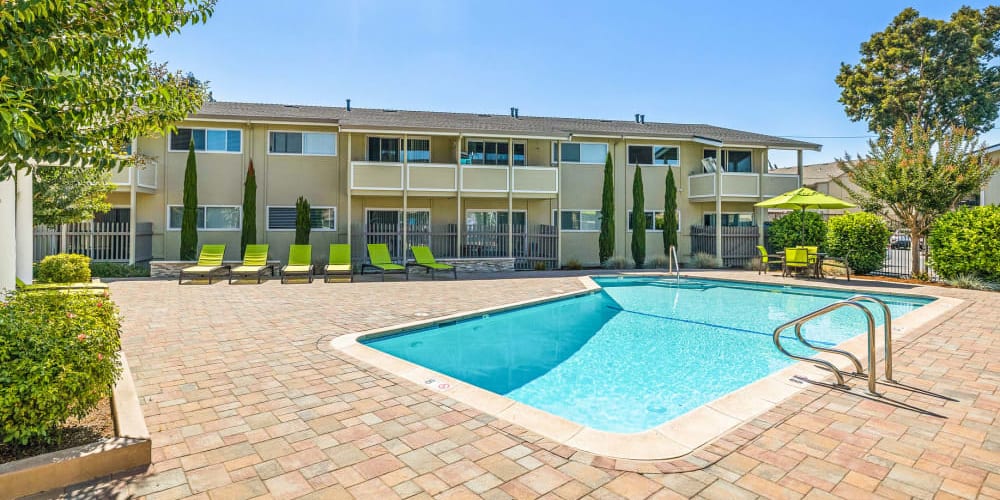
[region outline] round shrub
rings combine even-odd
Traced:
[[[826,241],[827,252],[834,257],[846,258],[851,270],[857,274],[867,274],[882,268],[891,232],[882,218],[874,214],[863,212],[845,214],[831,218],[827,224],[828,229]]]
[[[946,280],[956,279],[960,276],[975,276],[990,282],[1000,282],[1000,206],[983,206],[972,208],[965,208],[942,215],[933,224],[928,237],[931,265],[936,273]]]
[[[36,280],[41,283],[68,283],[87,282],[91,281],[90,258],[84,255],[76,254],[58,254],[45,257],[38,265]]]
[[[826,225],[823,219],[818,213],[807,211],[803,215],[803,211],[799,210],[787,214],[771,223],[768,234],[768,241],[772,251],[779,251],[800,245],[819,247],[821,252],[825,251]],[[804,236],[802,228],[803,224],[803,218],[805,227]]]
[[[53,432],[71,416],[84,417],[103,398],[110,395],[111,389],[121,372],[121,366],[117,354],[120,347],[120,326],[117,307],[105,296],[86,293],[69,293],[20,291],[0,298],[0,384],[0,437],[4,443],[28,444],[34,442],[48,442],[54,440]]]

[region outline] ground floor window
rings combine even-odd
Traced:
[[[466,225],[471,227],[482,228],[488,228],[501,227],[506,228],[509,222],[507,210],[495,210],[491,211],[475,210],[468,210],[466,213]],[[523,231],[526,225],[526,211],[513,211],[509,214],[513,220],[513,227],[518,230]]]
[[[721,219],[723,227],[750,227],[754,225],[753,213],[723,213]],[[705,226],[715,226],[715,213],[705,213],[703,218]]]
[[[426,209],[414,209],[408,210],[404,220],[402,209],[368,209],[366,212],[366,222],[369,232],[397,232],[401,231],[403,221],[405,220],[409,231],[430,231],[431,223],[430,211]]]
[[[267,206],[267,226],[268,230],[280,231],[285,230],[295,230],[297,212],[295,206]],[[310,215],[311,229],[319,231],[335,231],[337,227],[336,212],[336,207],[310,206]]]
[[[664,211],[660,210],[653,210],[651,211],[645,211],[647,226],[647,231],[663,231],[665,224],[665,220]],[[628,213],[627,223],[628,231],[633,231],[633,226],[632,219],[633,211],[629,210]],[[680,211],[676,210],[676,217],[678,222],[677,231],[680,232]]]
[[[601,217],[600,210],[562,210],[557,219],[555,210],[553,213],[553,225],[558,224],[563,231],[600,231],[600,225]]]
[[[197,207],[197,229],[202,230],[239,230],[241,227],[241,210],[239,206],[217,206],[206,205]],[[170,205],[168,208],[168,229],[179,231],[181,228],[183,213],[183,205]]]

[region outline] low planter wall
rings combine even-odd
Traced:
[[[115,423],[116,437],[108,438],[89,444],[36,456],[0,465],[0,498],[14,498],[49,491],[125,471],[148,466],[151,462],[151,441],[138,400],[130,370],[124,354],[120,354],[123,368],[121,377],[114,387],[112,398],[112,415]]]
[[[454,266],[460,272],[511,272],[515,271],[515,258],[500,258],[469,258],[439,259],[436,261]]]
[[[174,279],[178,278],[180,271],[184,268],[196,265],[196,261],[150,261],[150,278],[170,278]],[[267,264],[274,264],[276,272],[280,272],[281,263],[277,260],[269,260]],[[224,264],[233,266],[234,267],[242,264],[242,261],[224,261]]]

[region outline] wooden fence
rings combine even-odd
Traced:
[[[555,226],[545,225],[514,225],[508,233],[507,225],[466,225],[462,233],[461,258],[515,257],[515,269],[533,269],[538,265],[543,265],[547,268],[554,268],[557,261],[558,235]],[[395,224],[372,223],[362,225],[355,225],[352,229],[352,257],[355,262],[364,262],[367,257],[367,244],[386,244],[394,261],[402,261],[411,256],[405,250],[413,245],[428,245],[437,259],[459,258],[458,232],[455,223],[440,226],[412,225],[407,228],[405,247],[401,228]]]
[[[34,227],[34,260],[40,260],[49,255],[60,253],[73,253],[86,255],[95,261],[120,262],[129,262],[130,223],[126,222],[96,222],[90,221],[63,225],[58,227],[38,226]],[[152,223],[137,223],[136,228],[136,262],[149,261],[151,256]]]
[[[724,267],[743,267],[760,255],[756,248],[759,243],[759,228],[755,226],[722,226],[722,258]],[[707,253],[715,256],[716,250],[716,226],[691,226],[691,253]]]

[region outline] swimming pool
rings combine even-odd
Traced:
[[[648,430],[794,363],[774,349],[771,333],[779,324],[855,294],[849,291],[753,284],[736,281],[613,277],[593,279],[602,288],[598,292],[497,313],[361,341],[369,347],[596,430],[617,433],[635,433]],[[842,308],[805,326],[805,336],[821,345],[834,345],[862,333],[861,312]],[[931,302],[932,298],[892,295],[874,295],[888,303],[894,319]],[[872,308],[880,325],[881,312]],[[809,353],[799,346],[797,353]]]

